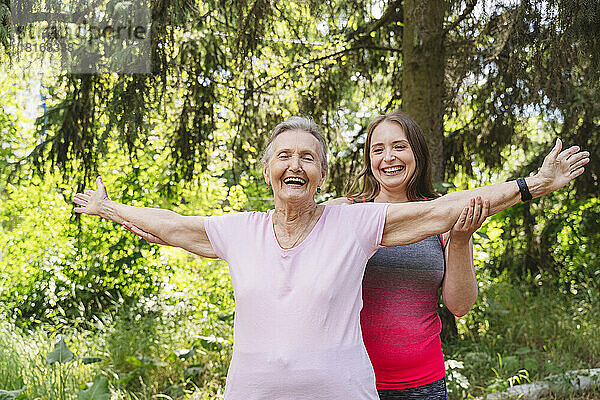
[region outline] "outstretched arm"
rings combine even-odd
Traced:
[[[77,193],[72,201],[82,207],[74,207],[74,212],[96,215],[123,225],[127,228],[133,225],[161,240],[166,244],[183,248],[193,253],[210,258],[217,258],[205,230],[204,223],[204,217],[194,216],[183,216],[172,211],[158,208],[140,207],[131,206],[112,201],[108,197],[106,189],[99,176],[96,181],[97,190],[88,190],[83,193]]]
[[[383,246],[393,246],[413,243],[430,236],[448,231],[454,224],[465,206],[471,198],[480,197],[490,202],[490,215],[516,204],[520,201],[521,195],[516,180],[502,183],[451,193],[429,202],[420,202],[392,204],[388,207],[382,241]],[[589,153],[580,151],[577,145],[561,152],[562,142],[557,140],[556,145],[545,158],[541,168],[536,175],[524,179],[533,198],[545,195],[563,187],[569,182],[584,172],[583,166],[589,162]]]

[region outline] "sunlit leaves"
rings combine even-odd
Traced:
[[[46,361],[51,364],[58,362],[58,363],[63,364],[73,360],[75,358],[73,353],[71,351],[67,346],[63,338],[56,342],[53,349],[46,357]]]
[[[93,385],[87,389],[80,391],[77,396],[77,400],[110,400],[111,396],[108,385],[108,379],[105,377],[99,376],[94,379]]]
[[[24,393],[27,387],[23,387],[22,389],[9,391],[5,390],[0,390],[0,400],[19,400],[26,399],[26,394]]]

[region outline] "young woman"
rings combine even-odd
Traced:
[[[445,371],[440,339],[441,323],[437,313],[437,306],[440,289],[444,303],[455,316],[462,316],[468,312],[477,298],[477,285],[473,261],[471,236],[482,224],[488,213],[479,202],[472,201],[464,210],[452,229],[442,235],[435,235],[410,245],[380,248],[368,261],[363,282],[363,308],[361,312],[361,323],[363,338],[375,371],[378,391],[381,399],[446,399]],[[402,203],[434,199],[438,197],[433,188],[431,177],[430,156],[422,131],[410,117],[400,111],[377,117],[369,126],[364,152],[364,167],[354,181],[348,196],[353,202]]]

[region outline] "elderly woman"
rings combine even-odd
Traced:
[[[477,197],[481,213],[496,212],[517,203],[524,196],[538,197],[564,186],[581,173],[589,155],[575,147],[560,153],[559,141],[536,175],[519,182],[514,181],[450,194],[432,201],[395,204],[317,205],[314,199],[327,174],[326,144],[313,121],[299,117],[292,117],[274,128],[264,158],[264,180],[273,189],[275,208],[267,212],[236,213],[213,217],[183,216],[168,210],[128,206],[110,200],[100,178],[97,179],[97,190],[74,195],[75,212],[100,216],[118,223],[151,240],[183,248],[198,255],[226,260],[229,266],[235,296],[234,347],[224,397],[231,400],[275,399],[335,399],[376,400],[375,377],[362,340],[359,319],[361,305],[361,280],[367,260],[381,246],[393,246],[412,243],[449,230],[472,197]]]

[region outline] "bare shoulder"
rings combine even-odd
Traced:
[[[338,197],[340,198],[336,198],[330,199],[328,200],[321,204],[328,205],[335,205],[350,204],[350,200],[348,198],[344,197]]]

